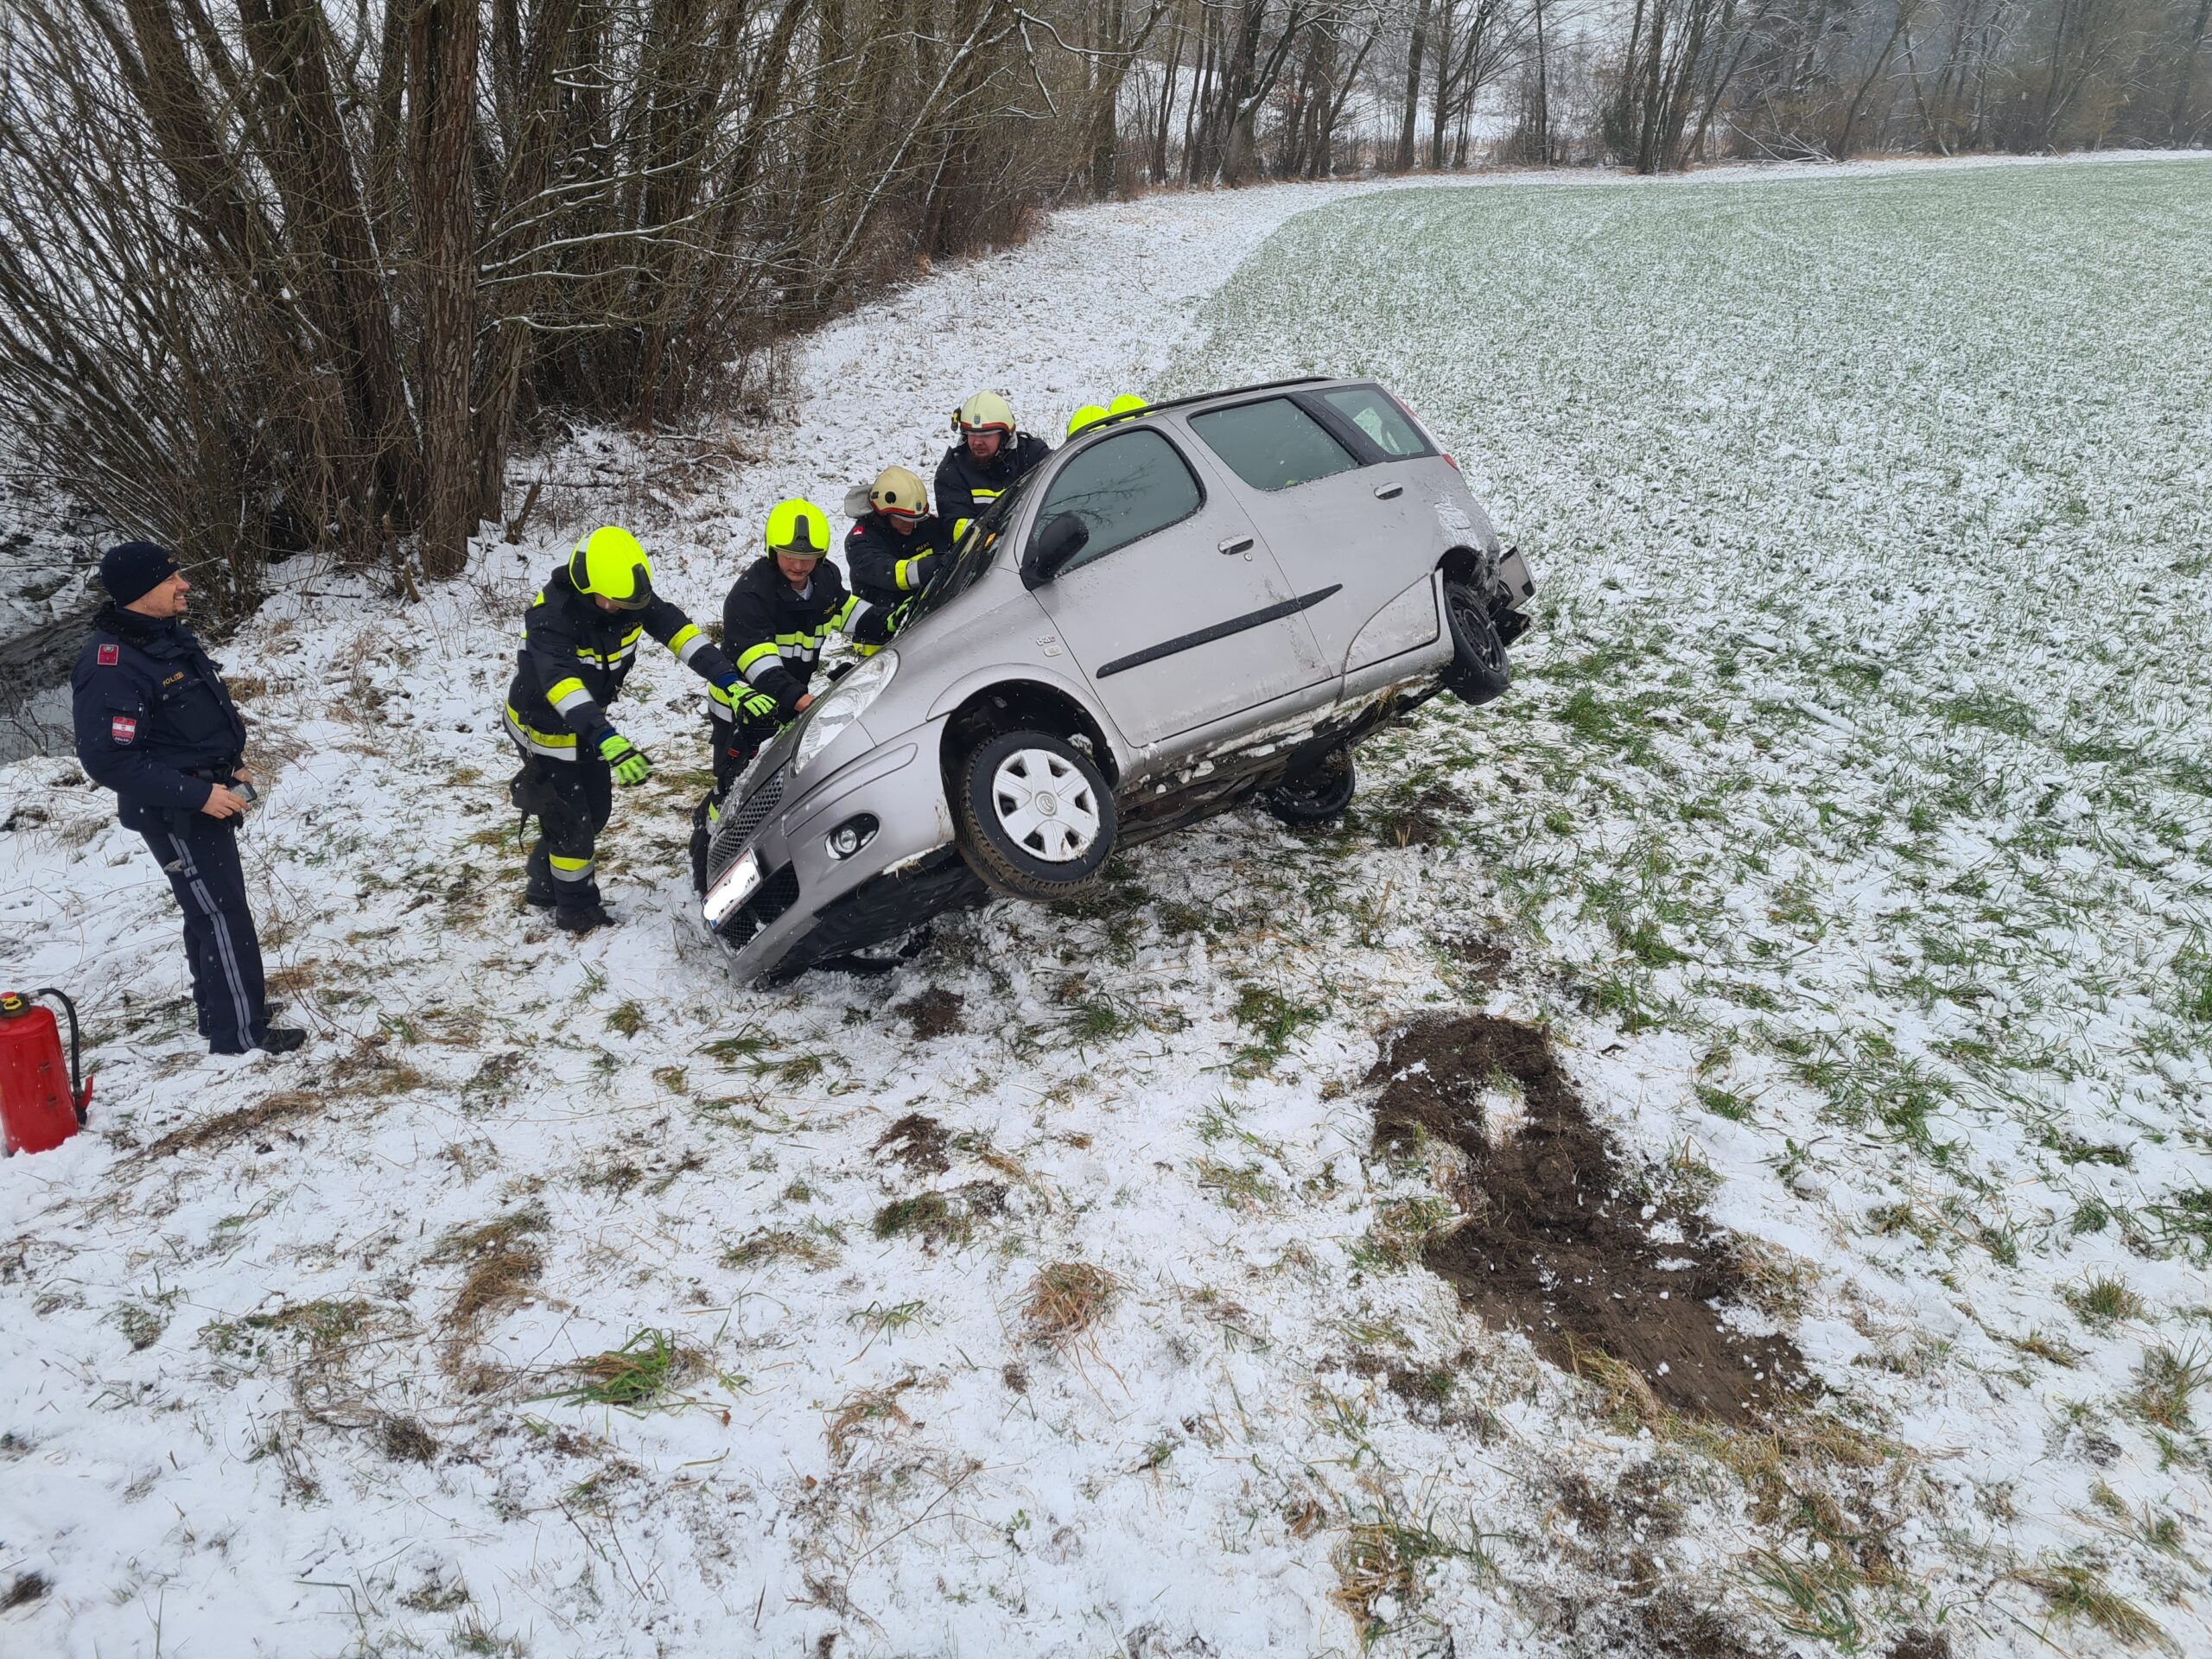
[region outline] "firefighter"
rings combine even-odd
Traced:
[[[720,798],[761,747],[814,701],[809,687],[822,650],[831,632],[842,632],[864,647],[880,647],[896,629],[899,609],[869,603],[847,592],[835,563],[827,560],[830,520],[824,509],[803,499],[788,499],[772,507],[765,529],[765,554],[746,568],[730,589],[724,604],[724,648],[736,663],[743,681],[728,695],[717,694],[712,704],[715,786],[695,810],[690,851],[695,888],[703,893],[710,839],[720,816]]]
[[[1049,443],[1039,435],[1018,432],[1012,410],[1003,396],[982,391],[963,404],[953,419],[961,440],[947,451],[937,469],[934,493],[938,514],[960,534],[963,524],[975,517],[1051,454]]]
[[[845,545],[845,559],[855,595],[869,605],[892,608],[921,591],[936,573],[953,545],[949,526],[929,512],[922,480],[904,467],[892,466],[880,473],[870,490],[871,511],[854,523]]]
[[[810,683],[830,634],[842,631],[861,644],[880,646],[895,627],[894,610],[849,594],[835,563],[828,561],[829,518],[825,510],[810,501],[791,498],[771,508],[765,531],[766,553],[741,573],[723,605],[724,645],[745,682],[732,696],[715,698],[712,712],[717,722],[714,763],[718,790],[741,772],[763,742],[812,702]]]
[[[1071,417],[1066,429],[1068,438],[1072,439],[1094,424],[1107,418],[1109,412],[1106,407],[1094,404],[1080,406]]]
[[[1125,393],[1117,396],[1111,401],[1106,411],[1107,415],[1117,417],[1143,411],[1150,407],[1147,401],[1133,394]]]
[[[613,782],[634,786],[650,775],[650,761],[610,723],[607,710],[630,673],[641,638],[649,632],[727,699],[743,687],[728,657],[677,607],[652,592],[651,563],[635,536],[611,525],[591,531],[551,574],[531,603],[505,713],[505,730],[523,759],[510,795],[524,818],[537,817],[541,834],[529,857],[526,899],[532,906],[550,909],[555,925],[578,935],[610,922],[594,878],[596,838],[610,817]]]
[[[95,783],[117,793],[120,823],[143,836],[171,885],[185,918],[185,940],[200,1033],[215,1054],[292,1052],[305,1041],[302,1030],[270,1025],[260,950],[244,882],[237,836],[253,792],[242,763],[246,731],[214,664],[182,623],[191,586],[169,549],[135,541],[108,549],[99,575],[111,601],[100,610],[72,676],[77,755]]]

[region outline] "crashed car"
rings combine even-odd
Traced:
[[[728,787],[708,852],[701,914],[743,981],[784,979],[811,966],[874,962],[944,909],[997,894],[1047,902],[1080,893],[1114,852],[1251,801],[1290,823],[1321,823],[1344,811],[1355,791],[1354,746],[1443,690],[1479,705],[1507,689],[1510,644],[1524,630],[1534,586],[1522,558],[1501,543],[1452,462],[1404,405],[1374,382],[1320,378],[1281,382],[1164,403],[1086,428],[976,519],[893,645],[848,670]]]

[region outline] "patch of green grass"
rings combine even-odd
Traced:
[[[574,1389],[548,1397],[563,1403],[589,1403],[637,1409],[652,1403],[670,1389],[677,1379],[697,1364],[696,1357],[679,1347],[668,1333],[650,1328],[639,1332],[621,1347],[578,1362],[571,1368],[582,1379]]]
[[[2164,1200],[2145,1206],[2144,1212],[2156,1225],[2161,1240],[2171,1247],[2183,1249],[2200,1261],[2212,1255],[2212,1188],[2196,1187],[2177,1190]]]
[[[2042,1594],[2050,1612],[2055,1617],[2087,1621],[2130,1645],[2168,1646],[2164,1628],[2133,1604],[2108,1588],[2100,1573],[2088,1567],[2069,1563],[2052,1563],[2031,1572],[2014,1574],[2016,1580]]]
[[[626,1000],[607,1014],[607,1027],[626,1037],[634,1037],[645,1023],[645,1012],[640,1003],[634,1000]]]
[[[2196,946],[2183,951],[2171,965],[2177,994],[2177,1010],[2183,1019],[2196,1024],[2212,1025],[2212,953]]]
[[[1238,1050],[1233,1066],[1241,1075],[1255,1075],[1268,1069],[1287,1052],[1288,1046],[1300,1031],[1321,1020],[1324,1013],[1319,1007],[1294,1001],[1271,988],[1249,983],[1242,986],[1230,1012],[1236,1022],[1254,1033],[1254,1040]]]
[[[2094,1275],[2078,1286],[2067,1287],[2062,1294],[2068,1305],[2084,1323],[2101,1327],[2139,1318],[2145,1309],[2139,1296],[2121,1281],[2105,1275]]]
[[[762,1033],[747,1031],[703,1044],[697,1052],[724,1065],[732,1065],[756,1059],[766,1051],[780,1046],[775,1039]]]
[[[1233,1208],[1252,1213],[1269,1208],[1280,1202],[1282,1192],[1255,1162],[1233,1166],[1219,1160],[1205,1160],[1198,1164],[1196,1174],[1198,1185]]]
[[[2166,1344],[2147,1351],[2136,1372],[2136,1387],[2126,1401],[2131,1413],[2147,1424],[2177,1433],[2190,1433],[2195,1427],[2191,1403],[2196,1392],[2212,1382],[2212,1358],[2196,1344],[2184,1351]]]
[[[1700,1104],[1714,1114],[1735,1122],[1749,1122],[1752,1116],[1753,1108],[1750,1100],[1715,1085],[1699,1084],[1694,1090]]]

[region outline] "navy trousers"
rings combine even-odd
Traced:
[[[242,1053],[260,1045],[268,1029],[262,957],[245,887],[237,832],[231,823],[194,813],[181,831],[166,823],[140,830],[169,880],[185,918],[185,939],[200,1035],[218,1054]]]

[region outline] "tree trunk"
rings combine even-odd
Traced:
[[[478,482],[469,402],[474,336],[476,264],[475,226],[470,188],[478,74],[479,9],[475,0],[423,0],[410,23],[408,55],[410,148],[421,275],[423,332],[422,389],[425,486],[420,562],[427,576],[446,579],[461,573],[477,521]]]
[[[1417,0],[1410,41],[1402,118],[1394,165],[1396,171],[1409,171],[1414,164],[1416,127],[1427,30],[1432,0]]]

